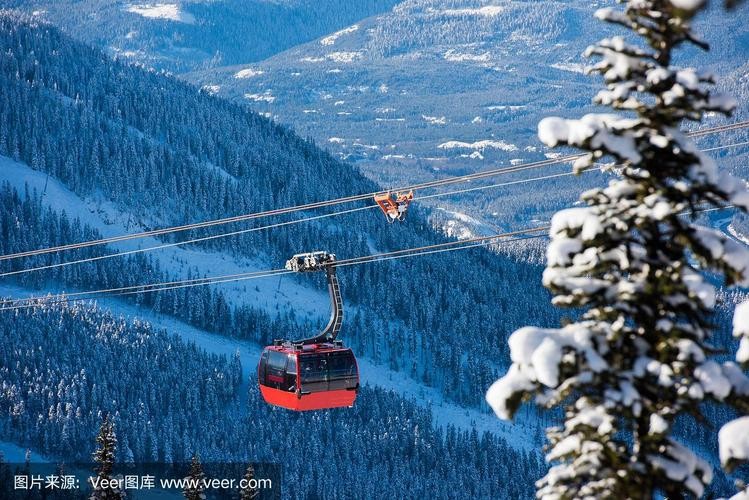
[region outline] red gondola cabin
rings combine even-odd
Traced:
[[[353,406],[359,387],[358,366],[351,350],[337,343],[331,343],[304,345],[292,345],[288,343],[265,347],[258,366],[258,379],[261,393],[266,403],[297,411],[313,410]]]
[[[318,271],[326,271],[331,305],[331,315],[328,323],[322,332],[312,337],[293,341],[275,340],[273,345],[264,349],[258,367],[258,382],[261,393],[266,403],[298,411],[313,410],[353,406],[359,386],[358,368],[353,352],[336,339],[343,321],[343,302],[335,270],[335,255],[325,252],[312,252],[294,255],[286,264],[286,270],[303,273]]]

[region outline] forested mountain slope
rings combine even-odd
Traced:
[[[269,460],[283,464],[286,498],[384,496],[396,485],[404,497],[451,495],[443,486],[447,480],[478,498],[528,496],[531,478],[539,474],[539,457],[518,453],[496,436],[472,434],[434,426],[428,409],[419,408],[395,394],[364,387],[355,409],[296,416],[264,405],[251,378],[248,397],[236,393],[241,382],[236,360],[215,357],[147,326],[89,306],[56,306],[2,313],[0,320],[2,382],[0,437],[66,461],[89,456],[100,412],[116,412],[121,460],[183,460],[196,451],[205,459]],[[374,186],[360,175],[289,132],[245,110],[158,75],[115,63],[46,26],[30,26],[8,16],[0,20],[1,53],[0,60],[0,152],[50,175],[50,184],[61,182],[83,198],[108,203],[129,215],[132,230],[372,190]],[[452,343],[434,350],[440,338],[425,329],[441,321],[443,335],[457,333],[445,315],[458,311],[447,297],[470,294],[465,300],[485,301],[482,322],[495,317],[485,291],[462,275],[465,291],[447,280],[455,268],[431,268],[415,261],[407,265],[386,264],[342,272],[346,297],[354,312],[346,324],[345,340],[361,353],[428,380],[453,399],[476,402],[495,371],[493,355],[466,361],[463,346]],[[440,239],[416,212],[408,228],[390,227],[377,217],[300,227],[289,231],[200,248],[206,255],[259,259],[270,268],[295,251],[326,247],[342,256],[368,253],[371,248],[397,248]],[[199,288],[132,297],[132,302],[221,334],[268,342],[271,338],[308,332],[314,325],[290,310],[270,311],[243,303],[234,291]],[[50,208],[47,189],[19,191],[6,182],[0,190],[0,254],[101,237],[86,221]],[[54,269],[4,281],[28,289],[86,289],[168,279],[182,272],[153,254]],[[413,308],[410,316],[406,310],[420,295],[402,294],[381,305],[378,290],[411,281],[420,286],[430,281],[432,298],[442,301],[444,310]],[[468,258],[500,273],[535,272],[534,268],[484,253]],[[308,455],[335,467],[339,482],[320,481],[309,473]],[[59,262],[59,256],[3,264],[3,271]],[[474,338],[491,335],[467,322],[456,325]],[[83,250],[66,258],[102,256],[114,249]],[[292,429],[300,435],[294,448],[279,429]],[[412,268],[423,272],[416,280],[409,276]],[[22,170],[4,161],[3,168]]]
[[[95,445],[94,439],[103,411],[112,414],[118,437],[117,462],[186,462],[196,452],[204,462],[251,461],[277,463],[283,465],[283,498],[381,498],[397,490],[400,497],[451,498],[451,491],[439,486],[449,481],[474,498],[514,498],[530,495],[532,480],[542,467],[537,456],[516,452],[491,435],[434,429],[429,412],[406,402],[393,393],[364,388],[355,408],[319,413],[313,418],[267,407],[252,385],[246,409],[239,403],[240,367],[236,359],[208,355],[194,346],[142,323],[125,321],[90,306],[57,306],[0,315],[0,439],[11,439],[64,462],[87,461]],[[336,481],[320,481],[308,469],[312,465],[318,473],[335,471]],[[295,446],[289,446],[287,435],[292,428]]]
[[[46,25],[29,24],[10,14],[0,16],[0,153],[55,179],[84,199],[109,204],[128,217],[130,231],[257,211],[375,190],[376,186],[356,169],[239,104],[227,102],[160,74],[117,62]],[[348,311],[342,338],[361,355],[434,387],[462,405],[480,405],[484,390],[508,360],[504,336],[522,323],[545,325],[559,321],[540,285],[538,259],[518,258],[522,251],[497,254],[480,249],[341,269],[341,280]],[[455,481],[467,483],[476,497],[527,496],[528,477],[537,477],[537,457],[527,459],[528,467],[515,467],[524,460],[488,436],[486,446],[475,437],[443,438],[432,426],[428,415],[396,396],[366,390],[350,421],[337,428],[336,411],[310,418],[266,409],[253,389],[249,395],[249,414],[238,424],[210,408],[195,408],[205,416],[207,434],[181,441],[181,453],[199,441],[208,455],[226,453],[226,448],[251,450],[286,425],[329,441],[310,440],[303,450],[340,461],[356,488],[317,481],[312,488],[321,496],[350,496],[350,491],[384,493],[384,485],[404,482],[413,474],[425,476],[425,483],[409,484],[405,496],[424,496],[435,489],[449,496],[433,456],[466,465],[455,470]],[[267,269],[277,268],[294,252],[325,249],[345,258],[446,240],[427,223],[428,211],[416,203],[405,224],[389,225],[374,211],[222,239],[194,248],[206,258],[234,259]],[[209,331],[261,342],[314,329],[316,317],[307,317],[294,308],[270,308],[242,301],[242,287],[219,289],[202,288],[138,297],[131,300]],[[48,207],[43,192],[22,192],[5,185],[0,191],[1,254],[98,237],[96,229]],[[184,271],[152,253],[146,258],[115,259],[6,281],[30,289],[82,289],[162,280],[195,272],[188,263]],[[141,335],[139,328],[90,311],[89,326],[74,322],[81,308],[48,310],[5,317],[7,345],[18,342],[13,333],[25,329],[43,332],[33,337],[38,344],[51,342],[60,321],[90,339],[114,326]],[[381,439],[393,464],[410,452],[413,470],[380,469],[370,481],[361,463],[381,463],[382,450],[371,443]],[[267,456],[289,462],[291,480],[311,485],[300,458],[276,442]],[[29,422],[16,421],[1,428],[8,436],[53,452],[59,443],[45,444],[42,434],[17,435],[17,428],[29,429]],[[81,360],[59,356],[60,369],[46,380],[51,386],[74,376]],[[195,364],[214,364],[232,379],[230,362],[194,354]],[[46,257],[3,264],[2,271],[57,261]],[[259,435],[247,430],[258,414],[279,425],[262,424]],[[231,410],[237,402],[219,391],[215,403]],[[34,367],[40,355],[29,348],[24,362]],[[151,357],[134,354],[132,364],[146,367]],[[115,249],[81,251],[76,257],[97,256]],[[140,457],[150,448],[142,443],[131,450]],[[128,432],[141,433],[140,428],[128,421]],[[334,442],[356,442],[350,447],[328,445]],[[18,387],[35,381],[13,379]],[[491,477],[489,486],[481,484],[480,477]],[[423,443],[413,436],[428,433]],[[122,366],[112,368],[127,377]],[[310,283],[298,279],[297,288]]]
[[[282,1],[260,0],[171,0],[160,2],[119,0],[0,0],[0,6],[21,9],[37,18],[53,22],[75,37],[101,47],[109,54],[128,58],[132,61],[176,72],[180,72],[219,65],[228,65],[252,62],[264,59],[293,46],[319,37],[348,25],[358,20],[388,10],[397,0],[286,0]]]
[[[519,0],[375,0],[356,2],[291,0],[287,1],[188,0],[151,3],[120,0],[94,1],[0,0],[0,5],[13,6],[63,27],[68,33],[130,60],[179,73],[181,78],[241,102],[313,139],[339,157],[359,164],[366,175],[387,187],[505,164],[546,158],[550,153],[535,138],[536,123],[546,114],[573,116],[589,108],[597,83],[584,73],[583,49],[595,40],[622,33],[595,20],[593,12],[602,5],[576,0],[538,3]],[[545,220],[555,211],[574,202],[579,191],[605,182],[597,175],[582,179],[555,178],[536,184],[480,191],[426,202],[444,209],[431,213],[431,221],[453,234],[466,235],[520,227],[530,219]],[[692,49],[680,55],[679,63],[716,72],[722,88],[746,101],[749,41],[744,29],[749,11],[745,6],[727,14],[717,1],[697,22],[698,30],[711,45],[710,55]],[[720,137],[722,142],[740,142],[749,136],[744,131]],[[712,137],[699,142],[706,147],[718,144]],[[546,169],[552,173],[568,171],[565,165]],[[745,115],[744,105],[739,107],[738,116]],[[748,152],[745,146],[730,153]]]

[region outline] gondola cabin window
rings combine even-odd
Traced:
[[[272,387],[282,390],[288,390],[293,383],[291,383],[286,375],[286,368],[288,357],[285,353],[274,351],[270,351],[268,358],[266,372],[266,384]]]
[[[329,390],[327,381],[328,375],[326,354],[307,354],[301,356],[300,363],[301,373],[301,380],[302,390],[306,392],[316,392]]]

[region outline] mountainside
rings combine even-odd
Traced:
[[[70,34],[134,61],[172,71],[209,92],[234,99],[312,139],[338,157],[357,164],[367,176],[387,187],[553,156],[536,140],[536,123],[546,115],[574,116],[589,109],[599,83],[584,74],[583,50],[595,40],[622,33],[594,19],[593,13],[600,5],[575,0],[546,2],[470,0],[417,0],[356,2],[254,1],[249,3],[230,0],[140,4],[124,2],[64,2],[0,0],[0,5],[14,6],[64,27]],[[606,181],[593,174],[582,182],[561,176],[530,185],[518,184],[423,202],[441,209],[430,213],[430,221],[453,235],[467,236],[527,226],[529,221],[546,221],[553,212],[574,202],[579,191]],[[719,87],[745,100],[749,95],[747,88],[749,38],[744,29],[749,11],[745,6],[727,14],[717,2],[696,24],[712,47],[709,56],[692,48],[683,53],[681,63],[711,70],[719,76]],[[721,143],[743,142],[749,135],[743,131],[720,135]],[[545,168],[543,174],[567,173],[567,165]],[[707,147],[718,144],[718,138],[705,138],[699,143]],[[528,174],[484,182],[517,181]],[[748,151],[745,146],[730,150],[730,156]],[[214,51],[230,55],[208,60]],[[204,47],[203,54],[197,58],[194,47]],[[746,116],[745,106],[739,106],[738,117]]]
[[[536,139],[537,123],[545,116],[576,116],[594,109],[590,103],[601,83],[583,73],[587,60],[580,55],[588,45],[602,38],[624,33],[595,19],[593,13],[601,5],[578,1],[562,2],[488,1],[405,0],[386,13],[365,19],[339,32],[296,47],[258,63],[194,72],[183,77],[211,89],[214,93],[250,103],[253,109],[293,126],[301,135],[308,135],[340,157],[358,163],[368,176],[388,186],[515,163],[542,159],[551,154]],[[596,178],[581,186],[577,180],[557,179],[537,186],[518,186],[437,202],[441,206],[467,214],[492,226],[507,228],[519,220],[518,213],[546,219],[552,212],[573,202],[583,188],[603,182]],[[749,40],[743,27],[749,19],[746,6],[728,14],[717,3],[708,17],[698,20],[699,31],[712,46],[709,56],[692,48],[684,53],[682,63],[714,71],[721,81],[721,88],[746,99]],[[566,172],[567,166],[544,169],[544,173]],[[746,106],[739,107],[738,117],[746,116]]]
[[[261,400],[255,385],[250,386],[245,408],[238,397],[241,368],[238,359],[206,354],[194,346],[140,322],[127,322],[90,306],[57,306],[0,317],[0,375],[2,379],[0,428],[3,440],[12,439],[59,461],[88,461],[102,412],[111,412],[118,436],[117,462],[126,463],[160,462],[168,464],[187,461],[196,451],[204,462],[256,461],[283,465],[282,498],[349,498],[361,495],[371,498],[386,496],[395,483],[404,497],[451,498],[450,492],[438,486],[449,480],[476,498],[529,496],[532,479],[541,467],[537,457],[514,451],[492,435],[434,428],[429,412],[402,400],[393,393],[365,387],[355,408],[330,411],[312,418],[269,407]],[[324,470],[335,467],[336,481],[317,481],[309,471],[311,455],[316,458],[314,466]],[[294,446],[289,446],[286,436],[289,429],[295,433]],[[398,464],[396,471],[385,464]],[[511,474],[517,481],[504,481]],[[522,463],[521,471],[512,469]]]
[[[175,72],[182,72],[198,68],[258,61],[301,43],[314,39],[343,27],[359,19],[387,10],[395,4],[396,0],[359,0],[352,2],[340,0],[171,0],[156,2],[131,0],[0,0],[0,8],[4,7],[21,9],[41,20],[52,21],[77,38],[102,47],[108,54],[126,58],[131,61]]]

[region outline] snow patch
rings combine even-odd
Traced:
[[[453,140],[438,145],[438,149],[473,149],[482,151],[488,149],[497,149],[509,152],[518,151],[518,147],[513,144],[498,140],[487,140],[475,141],[471,143]]]
[[[356,24],[349,27],[343,29],[321,39],[320,44],[324,46],[329,46],[334,45],[339,38],[344,35],[350,34],[355,32],[359,29],[359,25]]]
[[[239,71],[234,75],[234,79],[244,79],[253,77],[261,75],[266,73],[262,70],[251,68],[247,68]]]
[[[509,110],[510,111],[517,111],[523,109],[527,107],[526,105],[491,105],[486,107],[486,109],[492,111],[498,110],[501,111]]]
[[[448,122],[445,116],[435,117],[437,116],[432,116],[422,115],[422,119],[428,123],[430,124],[437,125],[444,125]]]
[[[585,67],[583,64],[575,63],[552,63],[550,67],[564,71],[576,73],[585,74]]]
[[[477,236],[470,228],[473,227],[479,227],[483,225],[483,223],[476,219],[464,213],[448,210],[441,207],[437,209],[444,212],[453,220],[448,219],[442,226],[442,230],[445,235],[461,240],[469,239]]]
[[[740,363],[749,363],[749,301],[745,301],[735,307],[733,322],[733,336],[740,338],[739,348],[736,355],[736,360]]]
[[[670,2],[675,8],[691,11],[695,11],[704,4],[704,0],[670,0]]]
[[[474,8],[448,9],[437,12],[443,15],[450,16],[472,16],[493,17],[498,15],[505,9],[501,6],[495,5],[482,6],[484,7]]]
[[[719,432],[719,455],[722,464],[727,464],[733,461],[744,461],[749,459],[749,416],[744,416],[730,422],[723,426]]]
[[[362,52],[358,51],[339,51],[337,52],[332,52],[325,55],[326,59],[336,62],[341,63],[350,63],[359,60],[362,56]]]
[[[479,54],[460,53],[452,49],[450,49],[445,52],[443,56],[446,61],[455,62],[488,62],[490,59],[490,53],[486,52]]]
[[[201,91],[202,90],[212,95],[216,94],[220,91],[221,87],[220,85],[214,84],[209,84],[201,87]]]
[[[160,3],[156,4],[147,4],[129,5],[126,10],[129,12],[134,13],[146,18],[153,19],[162,19],[189,24],[195,24],[195,18],[192,14],[182,11],[178,4],[171,4]]]
[[[256,94],[258,93],[252,94],[248,93],[244,94],[244,98],[258,102],[262,102],[273,103],[277,98],[271,94],[270,90],[266,90],[263,94]]]

